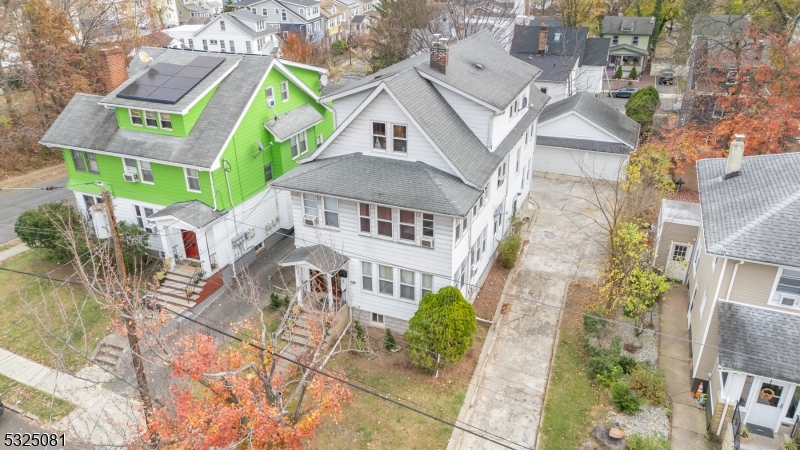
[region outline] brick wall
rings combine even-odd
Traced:
[[[715,434],[719,426],[720,421],[722,414],[725,409],[725,404],[722,402],[716,402],[713,413],[710,420],[710,426],[709,431]],[[721,434],[725,432],[725,428],[730,424],[733,414],[735,407],[735,401],[733,404],[729,404],[725,415],[723,428]]]
[[[128,79],[127,66],[127,58],[122,50],[118,47],[100,50],[99,54],[101,66],[101,72],[100,76],[106,88],[106,92],[110,92]]]

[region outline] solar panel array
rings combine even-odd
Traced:
[[[224,58],[205,56],[198,56],[186,65],[159,62],[137,79],[119,92],[116,96],[121,98],[169,104],[175,104],[210,73],[226,59]]]

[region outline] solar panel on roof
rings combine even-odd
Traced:
[[[175,104],[217,67],[224,62],[225,58],[202,56],[198,56],[186,65],[166,63],[158,63],[115,95],[120,98],[170,104]]]

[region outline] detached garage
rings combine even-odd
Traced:
[[[567,175],[615,180],[620,178],[622,174],[621,170],[627,161],[630,153],[637,148],[639,133],[639,124],[605,103],[588,93],[580,93],[547,106],[540,115],[534,157],[534,171]]]

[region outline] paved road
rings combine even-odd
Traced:
[[[8,433],[48,433],[48,431],[35,425],[30,421],[7,409],[6,409],[2,416],[0,416],[0,448],[46,448],[44,447],[35,447],[5,446],[3,440],[7,432]],[[46,447],[49,449],[60,449],[66,447],[57,446],[55,447]],[[59,435],[62,433],[56,433]]]
[[[599,237],[600,233],[583,214],[593,210],[585,200],[590,192],[587,184],[568,180],[534,177],[531,197],[539,211],[529,231],[530,244],[521,258],[518,271],[512,273],[513,278],[508,290],[513,297],[506,297],[504,301],[512,308],[501,316],[499,325],[487,339],[488,349],[484,349],[473,377],[468,391],[458,421],[485,430],[505,439],[504,443],[515,449],[535,449],[559,317],[567,285],[571,280],[584,278],[595,279],[602,252],[589,233]],[[497,449],[497,445],[455,429],[447,450]]]
[[[58,201],[71,197],[67,189],[63,188],[50,191],[37,189],[27,190],[0,190],[0,223],[0,245],[17,238],[13,228],[18,216],[27,210],[35,208],[42,204]],[[15,186],[16,188],[27,187],[37,188],[51,186],[65,186],[68,180],[66,174],[58,177]]]

